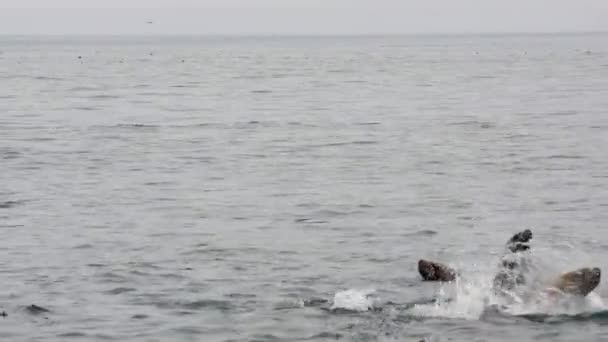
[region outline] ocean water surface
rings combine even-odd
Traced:
[[[509,235],[527,227],[534,231],[532,252],[546,277],[587,265],[606,269],[608,231],[608,35],[582,35],[327,37],[0,37],[0,309],[0,339],[8,341],[465,341],[608,341],[608,294],[604,281],[588,298],[547,306],[521,304],[506,311],[493,308],[489,285]],[[415,267],[419,257],[442,261],[458,269],[463,278],[446,285],[422,282]],[[45,313],[27,307],[33,303],[50,311]]]

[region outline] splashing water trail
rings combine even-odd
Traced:
[[[490,302],[492,290],[491,285],[491,277],[485,276],[480,276],[467,279],[458,277],[453,283],[446,283],[440,288],[434,303],[428,304],[417,304],[411,310],[414,315],[425,317],[442,317],[457,318],[473,320],[479,319]]]
[[[375,290],[369,289],[362,290],[352,289],[341,291],[335,293],[331,310],[344,310],[361,312],[373,309],[377,304],[377,298],[374,296]]]

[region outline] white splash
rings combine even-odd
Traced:
[[[443,317],[467,319],[474,320],[479,319],[488,305],[490,305],[491,295],[491,280],[482,278],[465,280],[461,278],[457,278],[453,283],[446,284],[441,287],[434,303],[430,304],[423,304],[415,305],[411,310],[414,315],[428,317]]]
[[[471,320],[479,320],[489,307],[499,308],[503,312],[510,315],[526,315],[530,314],[555,315],[575,315],[608,310],[608,307],[596,293],[591,293],[585,297],[551,293],[545,285],[546,274],[532,279],[526,288],[520,290],[516,293],[512,292],[501,295],[497,295],[493,289],[493,272],[487,270],[483,272],[477,271],[473,277],[457,278],[454,282],[445,284],[440,288],[434,303],[417,305],[409,310],[413,315],[424,317],[434,317],[457,318]]]
[[[348,289],[348,290],[337,292],[334,297],[332,307],[331,305],[331,310],[341,309],[345,310],[354,311],[367,311],[374,308],[374,306],[377,302],[377,298],[373,295],[376,291],[370,289],[366,290]]]

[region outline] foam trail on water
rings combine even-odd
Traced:
[[[340,310],[338,309],[353,311],[360,311],[358,312],[366,311],[373,309],[377,302],[377,298],[373,296],[376,290],[369,289],[363,290],[351,289],[346,290],[337,292],[334,296],[333,303],[331,307],[332,310]]]

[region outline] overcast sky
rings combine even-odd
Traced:
[[[395,33],[471,33],[608,31],[608,0],[0,0],[0,34],[253,34],[372,34]]]

